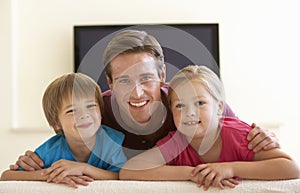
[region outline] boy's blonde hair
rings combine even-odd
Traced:
[[[176,73],[170,82],[170,85],[168,91],[168,100],[171,107],[171,95],[173,94],[174,90],[177,86],[182,84],[186,82],[187,81],[196,80],[201,82],[209,92],[213,98],[217,101],[224,101],[225,99],[225,94],[223,85],[221,81],[217,75],[211,70],[205,66],[191,65],[189,65],[178,72]]]
[[[57,128],[58,126],[61,130],[61,124],[59,120],[59,114],[62,108],[62,104],[68,97],[81,98],[86,97],[95,96],[97,102],[100,108],[101,113],[103,113],[103,100],[100,87],[98,85],[93,79],[86,75],[79,73],[72,73],[61,76],[53,81],[46,89],[43,96],[42,103],[45,116],[50,126],[54,128],[56,133],[61,132]]]

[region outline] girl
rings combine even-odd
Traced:
[[[129,160],[120,171],[120,179],[143,180],[190,180],[196,183],[200,186],[204,183],[204,189],[208,189],[209,186],[224,188],[224,186],[235,187],[239,182],[233,178],[237,177],[251,179],[270,180],[299,178],[299,169],[296,163],[289,156],[278,149],[274,149],[267,151],[262,151],[255,153],[247,148],[248,144],[247,135],[251,128],[249,125],[235,118],[222,117],[225,103],[224,98],[224,90],[221,82],[217,76],[211,70],[204,66],[188,66],[177,73],[170,82],[169,95],[169,101],[175,124],[178,131],[172,131],[164,138],[157,142],[157,146],[152,149]]]

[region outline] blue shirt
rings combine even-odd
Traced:
[[[104,169],[110,171],[114,172],[118,172],[127,160],[122,150],[122,143],[124,139],[124,135],[122,133],[102,124],[96,134],[96,143],[87,163],[96,167]],[[49,139],[35,150],[35,151],[44,162],[44,168],[48,168],[55,162],[61,159],[69,160],[73,161],[77,161],[70,149],[66,139],[63,135],[57,134]]]

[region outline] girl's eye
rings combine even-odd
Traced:
[[[201,101],[197,101],[196,104],[197,106],[201,106],[205,104],[205,103]]]
[[[174,107],[179,108],[183,108],[184,106],[184,104],[178,104]]]

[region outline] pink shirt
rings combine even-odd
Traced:
[[[103,95],[104,107],[104,111],[102,115],[102,124],[106,125],[114,129],[122,132],[125,136],[123,144],[124,149],[123,150],[128,158],[130,158],[137,154],[149,149],[155,146],[156,142],[164,137],[171,131],[176,130],[173,120],[172,114],[169,108],[167,97],[168,95],[168,84],[164,84],[161,88],[161,100],[165,107],[167,111],[166,115],[165,120],[159,128],[157,128],[155,132],[147,135],[140,135],[133,133],[129,132],[129,129],[125,128],[127,127],[126,123],[122,122],[118,113],[118,105],[113,94],[113,91],[109,90],[104,92]],[[234,117],[235,115],[228,105],[226,105],[224,115]],[[117,110],[116,112],[113,112],[113,108]]]
[[[222,145],[222,149],[219,158],[217,162],[245,161],[253,161],[254,157],[254,152],[248,149],[248,140],[246,139],[248,134],[251,129],[249,125],[235,118],[229,117],[225,117],[221,119],[220,123],[222,123],[221,128]],[[195,166],[203,163],[196,151],[192,147],[188,142],[183,134],[178,131],[171,131],[167,136],[157,142],[157,144],[167,163],[167,165],[174,165]]]

